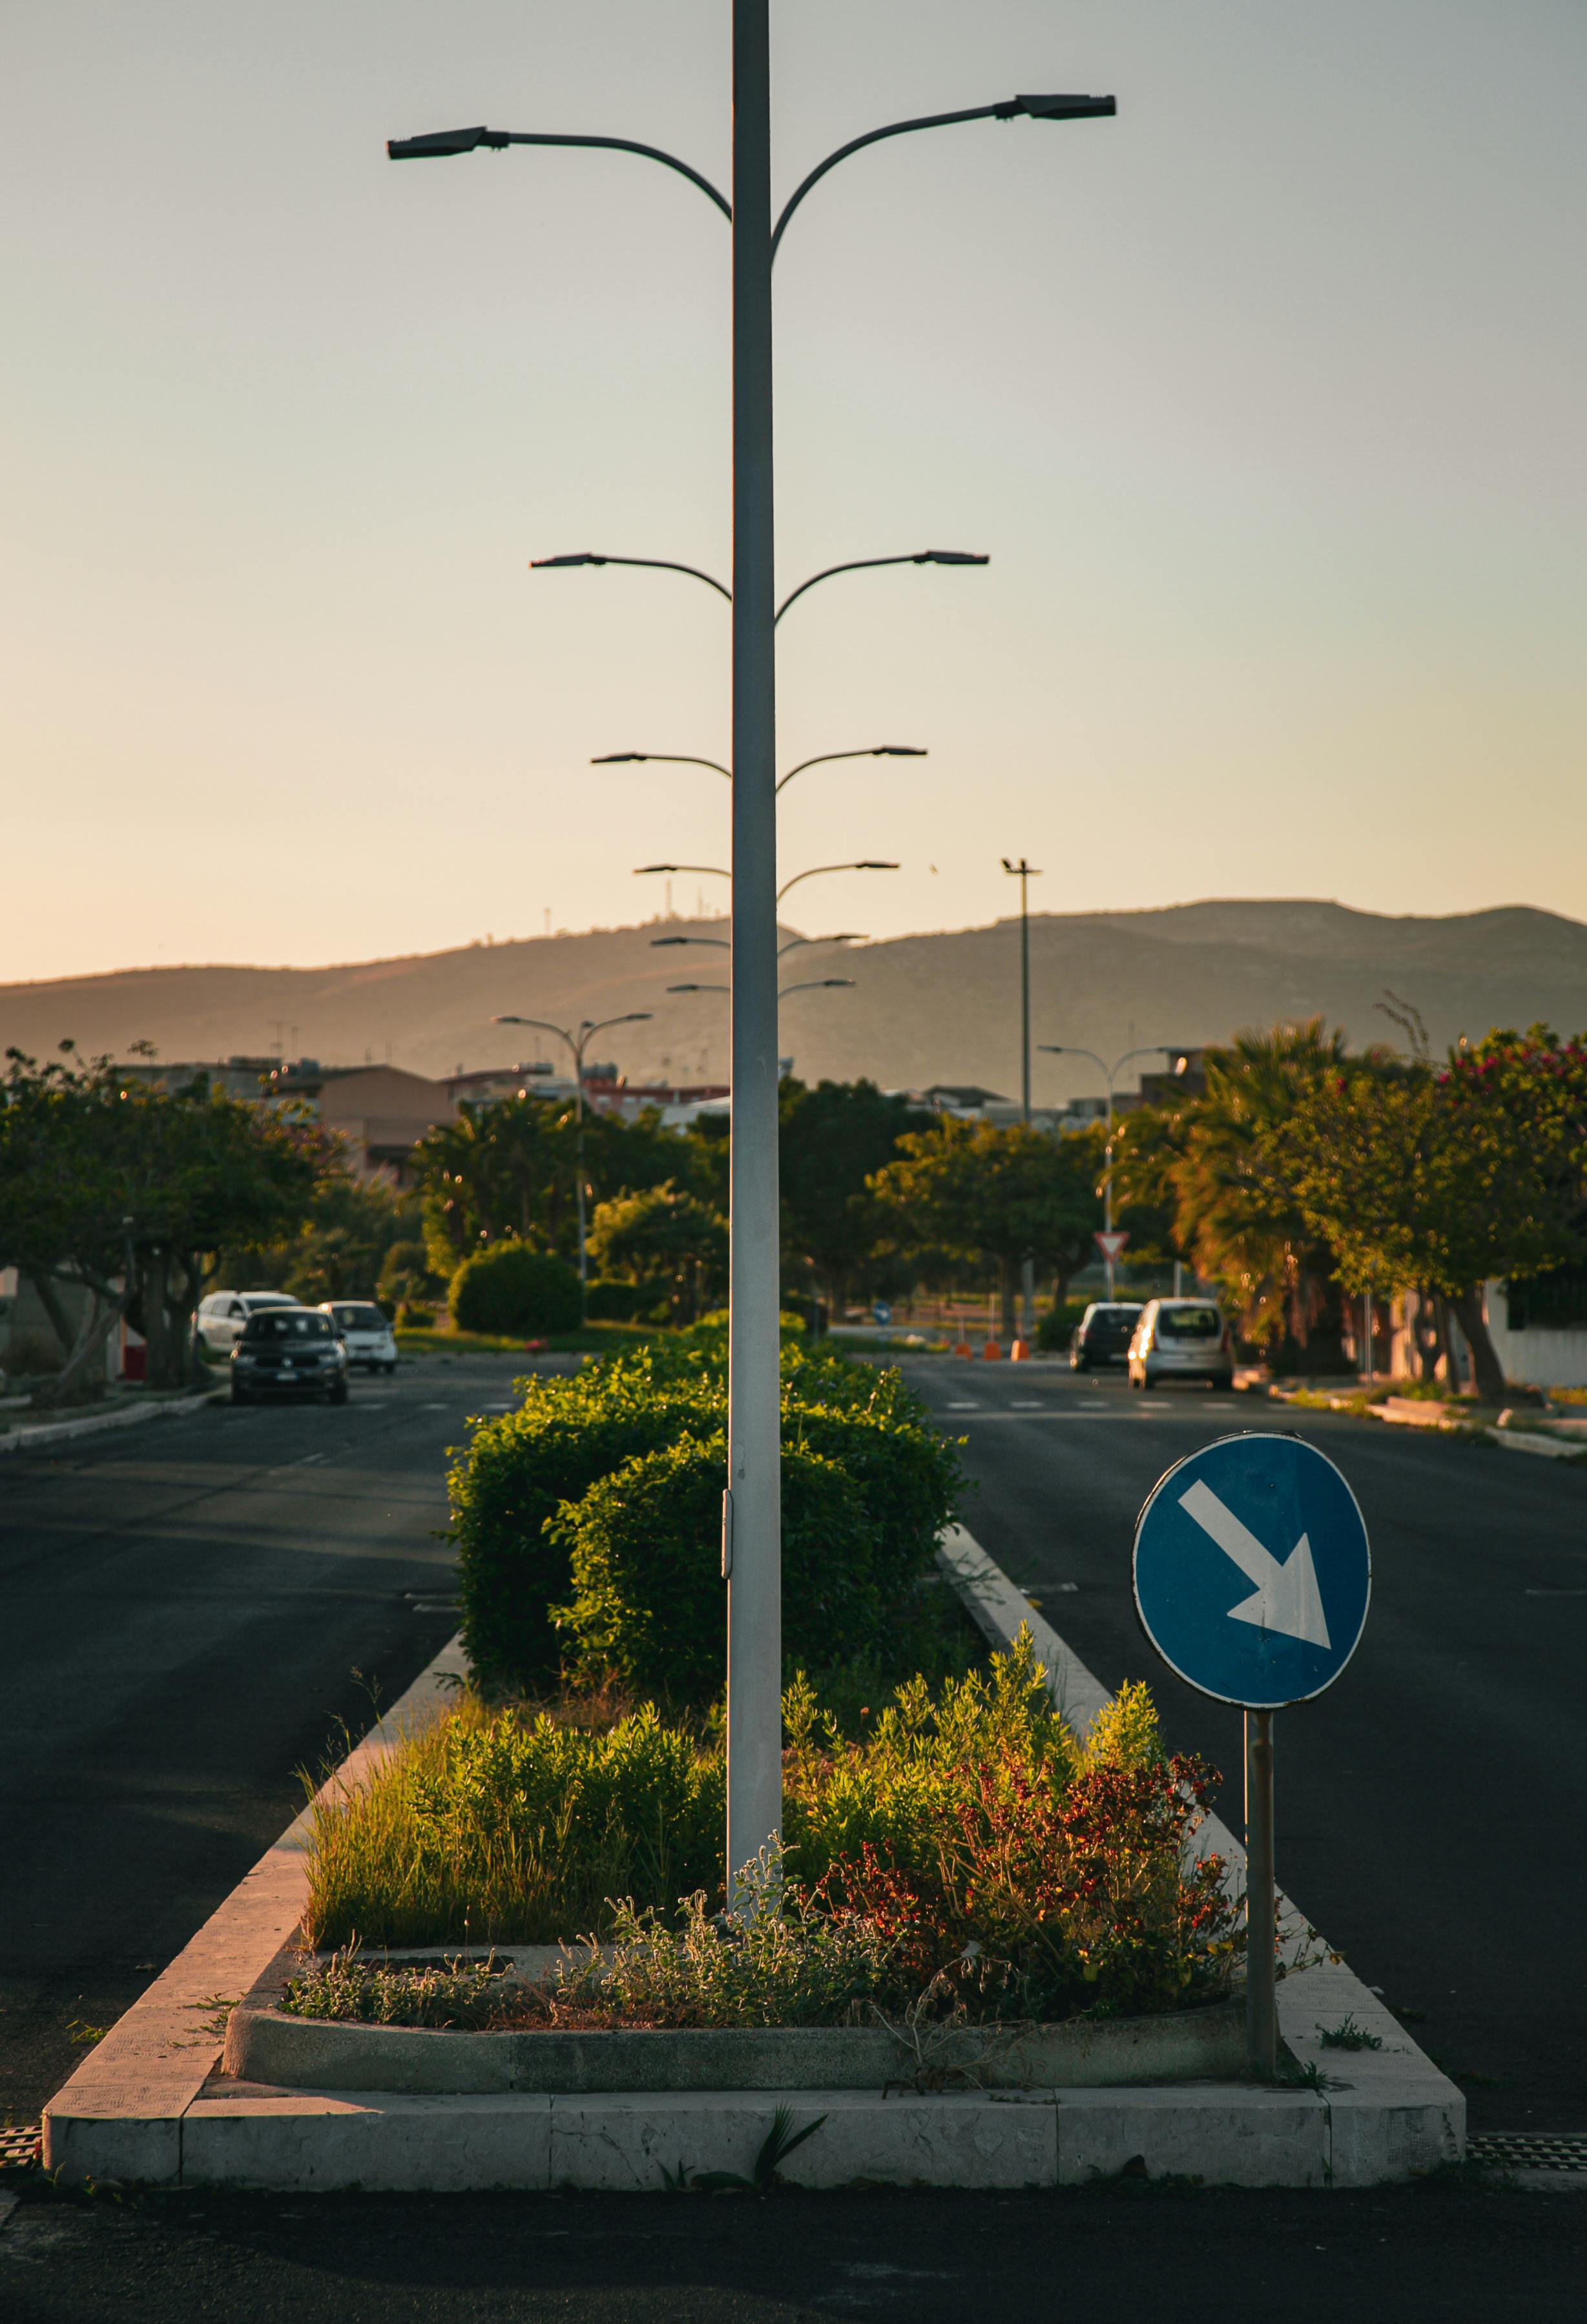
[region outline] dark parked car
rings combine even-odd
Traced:
[[[231,1399],[235,1404],[269,1397],[311,1396],[336,1405],[347,1401],[347,1359],[329,1316],[307,1307],[280,1306],[261,1310],[249,1317],[233,1350],[231,1363]]]
[[[1112,1302],[1090,1304],[1072,1335],[1069,1359],[1071,1370],[1080,1371],[1104,1365],[1124,1365],[1126,1361],[1130,1342],[1142,1312],[1142,1303]]]

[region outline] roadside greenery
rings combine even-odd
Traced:
[[[1026,1632],[1009,1653],[934,1690],[918,1677],[901,1684],[860,1736],[849,1736],[801,1675],[785,1700],[785,1845],[779,1858],[746,1869],[759,1910],[724,1925],[723,1762],[720,1732],[664,1722],[650,1706],[599,1732],[470,1701],[376,1772],[368,1788],[315,1808],[307,1932],[316,1946],[566,1942],[572,1949],[560,1984],[530,2003],[500,1988],[503,2008],[572,2022],[686,2025],[843,2022],[859,2005],[977,2021],[1134,2015],[1192,2006],[1225,1994],[1241,1955],[1241,1928],[1215,1858],[1192,1864],[1188,1847],[1216,1775],[1199,1761],[1168,1757],[1146,1690],[1127,1687],[1081,1744],[1054,1710]],[[370,1970],[348,1971],[342,2001],[321,1981],[298,2005],[312,2013],[402,2020]],[[429,1991],[423,2005],[469,2009],[491,1989],[480,1978],[468,1990]]]
[[[0,1267],[14,1266],[33,1284],[63,1351],[63,1368],[39,1390],[39,1401],[65,1400],[92,1379],[108,1337],[125,1314],[145,1337],[151,1387],[180,1387],[196,1361],[190,1321],[212,1255],[237,1241],[279,1236],[299,1228],[310,1213],[318,1186],[335,1167],[335,1148],[318,1127],[289,1112],[246,1105],[212,1087],[204,1074],[181,1090],[169,1091],[103,1058],[85,1063],[69,1041],[44,1065],[11,1048],[0,1085]]]
[[[726,1469],[726,1335],[709,1320],[691,1331],[584,1366],[572,1378],[525,1379],[518,1410],[480,1424],[452,1470],[453,1536],[458,1547],[464,1642],[482,1684],[522,1691],[543,1687],[564,1666],[588,1683],[607,1672],[677,1704],[708,1702],[720,1690],[725,1658],[725,1605],[720,1571],[720,1497]],[[852,1361],[789,1332],[783,1352],[784,1634],[790,1656],[819,1670],[875,1657],[931,1560],[959,1490],[959,1462],[898,1373]]]
[[[450,1319],[458,1332],[490,1334],[538,1335],[577,1328],[581,1319],[580,1283],[576,1270],[562,1259],[513,1239],[487,1246],[463,1261],[453,1277],[449,1295]]]

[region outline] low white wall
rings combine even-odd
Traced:
[[[1485,1286],[1487,1315],[1491,1337],[1508,1380],[1539,1387],[1587,1387],[1587,1329],[1536,1327],[1515,1331],[1509,1329],[1507,1296],[1502,1283],[1492,1279]]]

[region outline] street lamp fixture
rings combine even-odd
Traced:
[[[581,1323],[583,1320],[587,1286],[586,1224],[585,1209],[586,1197],[583,1137],[584,1097],[584,1056],[592,1037],[624,1022],[650,1021],[653,1011],[628,1011],[597,1022],[583,1019],[576,1032],[555,1024],[518,1014],[497,1014],[491,1021],[498,1024],[530,1028],[553,1034],[564,1041],[573,1054],[575,1072],[576,1180],[578,1255],[581,1297]]]
[[[916,758],[930,755],[927,749],[917,746],[881,745],[849,751],[822,753],[798,763],[778,780],[775,788],[778,794],[800,773],[821,764],[864,757]],[[707,768],[731,780],[731,770],[719,762],[691,755],[632,752],[626,752],[595,756],[589,762],[594,765],[656,762],[685,764]]]
[[[1060,1045],[1042,1044],[1038,1046],[1044,1054],[1081,1056],[1096,1065],[1104,1075],[1106,1091],[1106,1124],[1107,1133],[1104,1189],[1105,1211],[1105,1232],[1113,1232],[1113,1199],[1112,1162],[1114,1133],[1115,1078],[1124,1065],[1136,1057],[1150,1055],[1172,1056],[1180,1053],[1170,1044],[1141,1045],[1123,1054],[1110,1067],[1099,1055],[1083,1047]],[[1114,1300],[1115,1285],[1115,1261],[1112,1255],[1105,1253],[1108,1301]]]
[[[929,549],[919,552],[847,561],[812,575],[793,590],[776,609],[773,617],[774,628],[798,598],[820,583],[844,573],[905,564],[944,566],[985,566],[990,563],[990,555],[954,550]],[[731,602],[733,592],[727,585],[702,570],[676,561],[582,551],[529,559],[530,570],[619,565],[679,573],[698,579]]]
[[[784,942],[778,948],[778,958],[795,948],[821,944],[838,944],[866,940],[859,932],[837,932],[821,936],[794,936]],[[696,935],[678,935],[650,939],[652,948],[666,948],[698,945],[731,950],[730,940]]]
[[[812,877],[843,872],[889,872],[902,868],[897,862],[867,860],[811,868],[794,876],[776,890],[775,901],[779,904],[793,887]],[[727,868],[673,863],[657,863],[636,868],[635,876],[660,874],[690,874],[731,878],[732,874]]]

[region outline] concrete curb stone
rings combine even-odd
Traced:
[[[94,1415],[77,1420],[50,1423],[0,1432],[0,1454],[24,1452],[68,1443],[161,1417],[179,1417],[229,1399],[229,1389],[223,1388],[180,1395]]]

